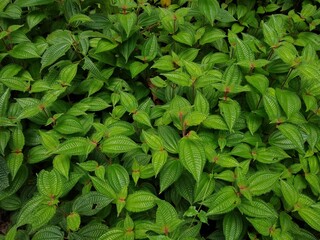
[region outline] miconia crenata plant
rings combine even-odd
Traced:
[[[75,240],[160,239],[184,240],[209,239],[315,240],[320,238],[320,73],[319,67],[320,37],[320,0],[270,0],[266,1],[246,0],[160,0],[1,0],[0,5],[0,240],[29,239]]]

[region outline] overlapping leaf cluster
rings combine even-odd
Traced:
[[[234,240],[241,239],[308,240],[318,239],[320,230],[320,159],[320,73],[319,64],[320,38],[319,33],[320,15],[319,0],[311,1],[272,0],[268,1],[242,0],[235,1],[199,0],[154,1],[140,0],[1,0],[0,8],[0,221],[2,221],[0,239],[108,240],[117,239],[221,239]]]

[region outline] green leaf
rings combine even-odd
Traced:
[[[296,146],[299,151],[303,152],[304,150],[304,141],[302,136],[301,133],[297,127],[291,124],[287,123],[283,123],[278,126],[278,128],[282,134]]]
[[[211,196],[205,200],[204,205],[208,206],[209,208],[206,216],[223,214],[231,211],[236,207],[239,205],[240,201],[241,201],[234,188],[230,186],[229,186],[221,188],[217,193],[216,193]]]
[[[152,127],[151,120],[150,122],[150,117],[148,113],[142,110],[140,110],[136,111],[133,115],[133,120],[137,122],[138,123],[140,123],[147,126]]]
[[[24,158],[24,157],[23,153],[18,152],[16,153],[10,153],[6,158],[7,166],[13,179],[15,178],[23,162]]]
[[[289,120],[291,117],[291,116],[299,111],[301,107],[301,101],[299,97],[296,93],[287,90],[277,89],[276,90],[276,94],[277,100],[283,110],[286,114]]]
[[[160,151],[163,150],[163,144],[162,140],[159,136],[154,133],[147,131],[142,130],[142,134],[141,135],[144,140],[151,149]]]
[[[125,31],[127,39],[129,37],[131,32],[134,28],[136,26],[137,20],[137,16],[133,11],[132,13],[126,14],[118,14],[118,18],[120,23],[122,27]]]
[[[126,169],[125,168],[118,164],[111,164],[113,165],[109,165],[106,169],[106,174],[107,180],[110,185],[114,190],[117,194],[118,193],[124,188],[128,187],[129,183],[129,175]]]
[[[210,114],[209,113],[210,107],[210,105],[208,101],[203,95],[200,91],[197,91],[196,96],[194,102],[194,110],[202,113],[206,115]]]
[[[249,186],[250,193],[254,196],[257,195],[261,195],[266,193],[272,190],[273,189],[275,184],[278,180],[280,176],[278,173],[274,173],[267,171],[266,171],[260,170],[262,171],[257,171],[257,172],[253,174],[248,178]]]
[[[112,202],[112,199],[98,192],[91,191],[87,193],[78,197],[73,203],[72,207],[72,211],[77,213],[80,215],[88,216],[92,216],[96,214],[101,210]]]
[[[157,38],[154,34],[150,37],[149,37],[147,41],[145,41],[142,47],[141,53],[142,55],[140,60],[143,60],[145,63],[146,61],[148,62],[152,61],[156,56],[158,52],[158,42]]]
[[[175,209],[172,205],[167,202],[162,200],[158,200],[157,202],[158,208],[156,212],[156,224],[159,225],[164,234],[170,233],[174,231],[182,222],[178,217],[177,211]]]
[[[107,153],[123,153],[128,152],[135,149],[139,148],[140,146],[131,139],[125,136],[121,135],[117,136],[114,136],[110,137],[104,141],[102,143],[100,146],[102,152]]]
[[[132,212],[142,212],[150,209],[154,207],[156,204],[155,202],[157,198],[156,196],[149,192],[140,190],[128,195],[126,202],[125,208],[129,211]]]
[[[26,43],[21,43],[15,46],[9,53],[9,55],[15,58],[20,59],[25,59],[40,58],[40,56],[35,45],[29,42],[24,42]]]
[[[251,201],[250,201],[246,199],[242,199],[241,202],[240,206],[239,204],[238,207],[239,211],[243,214],[250,217],[263,218],[275,218],[277,217],[277,213],[271,204],[267,204],[267,203],[260,199],[254,199]]]
[[[65,67],[62,68],[59,75],[60,78],[63,83],[70,84],[71,82],[75,77],[77,73],[78,64],[70,64]]]
[[[280,117],[281,115],[281,110],[275,95],[275,90],[272,88],[268,88],[266,93],[263,96],[263,104],[266,112],[268,116],[270,121],[274,121]]]
[[[15,3],[16,4],[21,7],[30,7],[42,5],[46,5],[54,2],[54,0],[19,0],[15,1]]]
[[[274,220],[266,218],[247,218],[247,219],[253,226],[257,231],[259,233],[264,236],[269,236],[271,233],[271,231],[274,231],[274,226],[273,228],[274,222]]]
[[[160,193],[161,193],[165,190],[175,182],[176,182],[181,175],[184,169],[183,170],[183,166],[180,161],[174,160],[170,160],[172,161],[167,161],[163,168],[160,172]]]
[[[79,156],[82,155],[86,155],[90,153],[95,147],[94,143],[93,143],[89,140],[85,138],[79,137],[74,137],[68,139],[59,145],[59,147],[53,152],[56,154],[61,154],[71,156],[71,155],[75,155]]]
[[[303,220],[310,226],[317,231],[320,231],[320,212],[318,208],[306,207],[305,207],[298,210],[298,213]]]
[[[238,119],[239,118],[241,109],[239,104],[237,101],[231,100],[230,99],[226,101],[221,101],[219,102],[219,106],[220,112],[224,119],[227,125],[230,132],[232,131],[234,125]]]
[[[96,177],[90,176],[91,182],[92,180],[93,185],[98,192],[105,195],[106,196],[112,199],[116,199],[117,198],[117,194],[116,193],[110,185],[109,183],[101,179]]]
[[[54,127],[55,130],[62,134],[71,134],[78,133],[83,131],[83,127],[78,118],[68,114],[64,114],[58,118]]]
[[[194,192],[194,202],[198,202],[203,201],[210,195],[213,193],[215,186],[215,181],[212,175],[206,173],[202,173],[201,176],[200,181],[195,185]]]
[[[160,150],[158,151],[154,151],[152,154],[152,164],[156,177],[158,174],[161,170],[167,161],[168,156],[168,152],[164,150]]]
[[[136,61],[132,63],[131,63],[129,67],[130,73],[131,73],[131,77],[134,78],[140,73],[145,70],[148,66],[148,63],[143,63]]]
[[[207,117],[207,115],[201,112],[194,111],[187,114],[184,119],[184,125],[187,126],[197,126],[201,124]]]
[[[219,115],[209,115],[202,123],[204,127],[212,129],[226,130],[230,130],[229,129],[224,119]]]
[[[77,231],[79,229],[81,222],[81,218],[79,214],[75,212],[71,212],[66,218],[67,225],[67,229],[73,231]]]
[[[58,137],[53,134],[49,132],[41,131],[39,131],[41,140],[41,144],[49,151],[55,151],[58,147],[60,143],[59,142]]]
[[[267,90],[269,85],[269,81],[266,76],[265,76],[261,74],[253,74],[253,75],[245,77],[249,84],[253,86],[256,90],[258,90],[260,94],[265,94],[265,93]]]
[[[164,145],[165,150],[166,150],[170,153],[177,153],[179,152],[179,148],[178,143],[180,139],[180,137],[178,133],[172,127],[168,126],[159,126],[158,129],[158,133],[162,140]]]
[[[121,91],[120,94],[121,105],[125,107],[126,110],[130,113],[135,113],[137,111],[138,105],[137,99],[132,95],[132,94]]]
[[[23,164],[16,175],[16,177],[12,180],[14,181],[9,182],[9,186],[6,188],[2,190],[0,190],[0,201],[11,195],[15,193],[19,190],[26,180],[28,176],[28,169]],[[1,156],[0,159],[1,161]]]
[[[55,169],[63,176],[67,179],[69,178],[70,162],[70,156],[66,155],[56,155],[53,160],[53,168]]]
[[[213,43],[213,42],[226,37],[226,35],[224,31],[218,28],[208,28],[210,29],[206,29],[205,33],[204,33],[199,42],[202,45],[209,43]]]
[[[89,16],[82,14],[74,14],[71,18],[70,16],[69,22],[68,20],[69,24],[75,22],[93,22],[93,21]]]
[[[58,171],[54,170],[49,171],[51,172],[45,170],[41,170],[38,175],[37,180],[37,187],[40,194],[50,197],[58,197],[62,194],[63,184],[63,180],[61,176]]]
[[[186,73],[179,71],[175,71],[173,72],[161,74],[163,75],[169,80],[174,83],[178,85],[179,86],[191,86],[192,84],[192,80],[190,76]]]
[[[226,240],[231,240],[240,239],[242,233],[244,228],[244,222],[242,217],[239,213],[238,211],[233,211],[226,214],[223,219],[223,231]]]
[[[9,174],[9,170],[6,163],[5,159],[0,156],[0,192],[4,189],[6,189],[9,185],[9,180],[8,176]]]
[[[25,92],[29,89],[30,85],[30,83],[29,83],[22,78],[18,77],[5,77],[7,78],[2,77],[0,80],[0,82],[4,84],[6,86],[12,90],[18,91]]]
[[[66,52],[70,49],[71,45],[69,42],[59,42],[61,43],[57,43],[47,48],[47,49],[44,53],[41,60],[41,69],[43,69],[48,66],[52,64],[56,61],[61,57],[65,55]]]
[[[64,234],[58,226],[45,226],[47,227],[43,227],[36,232],[32,238],[32,240],[40,240],[44,239],[51,240],[62,240],[64,236]]]
[[[190,172],[197,182],[200,180],[200,177],[204,167],[206,161],[204,148],[200,141],[195,141],[197,140],[189,139],[191,138],[187,136],[183,138],[182,138],[179,143],[179,154],[180,160],[183,166]]]
[[[204,1],[199,1],[198,6],[200,11],[205,17],[212,26],[213,24],[213,23],[217,16],[220,10],[219,4],[218,1],[214,0],[202,0]]]
[[[294,186],[286,181],[281,180],[280,183],[281,190],[283,197],[285,201],[291,209],[292,207],[293,209],[294,205],[298,202],[299,195],[298,191],[294,188]]]

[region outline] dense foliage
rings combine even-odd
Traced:
[[[298,239],[311,240],[320,239],[320,152],[320,71],[319,64],[320,38],[319,34],[320,14],[319,1],[260,0],[175,0],[169,1],[123,0],[0,0],[0,239],[43,240],[182,239],[225,239],[229,240],[258,239],[291,240]]]

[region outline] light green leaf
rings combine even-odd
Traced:
[[[193,176],[197,182],[200,180],[200,177],[204,167],[206,161],[204,148],[200,141],[191,139],[187,136],[181,139],[179,143],[179,154],[180,160],[182,164]]]
[[[298,213],[303,220],[310,226],[314,229],[319,232],[320,230],[320,212],[318,208],[306,207],[305,207],[298,210]]]
[[[158,151],[154,151],[152,154],[152,164],[156,177],[160,171],[163,167],[167,161],[168,156],[168,152],[164,150],[160,150]]]
[[[36,232],[32,238],[32,240],[41,240],[45,239],[50,240],[61,240],[64,238],[64,234],[58,226],[45,226],[47,227],[43,227]]]
[[[126,202],[125,208],[129,211],[132,212],[142,212],[150,209],[154,207],[156,204],[155,202],[157,198],[156,196],[149,192],[140,190],[128,195]]]
[[[242,232],[244,228],[244,222],[242,217],[239,213],[238,211],[233,211],[226,214],[223,219],[223,231],[226,240],[231,240],[240,239]]]
[[[246,199],[242,199],[241,202],[241,203],[238,207],[239,211],[243,214],[250,217],[263,218],[275,218],[277,217],[277,213],[273,207],[273,206],[268,204],[262,200],[260,199],[252,199],[252,201],[250,201]]]
[[[204,201],[204,205],[208,206],[209,208],[207,214],[207,216],[213,215],[217,215],[229,212],[239,205],[241,201],[234,188],[230,186],[229,186],[221,188],[217,193],[216,193],[211,196]]]
[[[102,152],[109,153],[123,153],[128,152],[135,149],[139,148],[139,145],[136,143],[131,139],[125,136],[120,135],[118,136],[113,136],[103,141],[100,147]]]
[[[101,210],[112,202],[112,199],[98,192],[91,191],[87,193],[78,197],[73,203],[72,207],[72,211],[85,216],[92,216],[96,214]]]
[[[137,111],[138,105],[137,99],[131,94],[126,92],[121,91],[120,94],[120,98],[121,104],[129,113],[133,113]]]
[[[147,131],[142,130],[142,136],[144,140],[151,149],[160,151],[163,150],[163,144],[162,140],[159,136],[154,133]]]
[[[229,129],[224,119],[219,115],[209,115],[202,123],[204,127],[212,129],[226,130],[230,130]]]
[[[118,18],[120,23],[122,27],[125,31],[126,32],[126,36],[127,38],[129,37],[131,32],[134,28],[136,26],[137,20],[137,16],[135,12],[132,12],[128,14],[118,14]]]
[[[66,218],[67,225],[67,229],[73,231],[77,231],[79,229],[81,222],[81,218],[79,214],[75,212],[71,212]]]
[[[93,22],[93,21],[89,16],[82,14],[78,13],[80,14],[75,14],[71,17],[70,18],[68,22],[69,22],[69,24],[71,23],[80,21],[81,22]]]
[[[113,188],[116,193],[118,193],[124,188],[128,187],[129,183],[129,175],[126,169],[122,166],[118,164],[113,164],[106,167],[106,178],[111,187]]]
[[[191,86],[192,84],[192,80],[190,76],[186,73],[180,71],[176,71],[174,72],[167,73],[161,74],[164,76],[169,80],[174,83],[180,86]]]
[[[27,59],[36,58],[40,58],[40,54],[39,56],[36,46],[33,43],[29,42],[24,42],[26,43],[21,43],[16,45],[9,53],[9,55],[15,58],[20,59]]]
[[[58,197],[62,194],[63,186],[63,180],[61,176],[58,171],[54,170],[49,171],[51,172],[45,170],[41,170],[38,175],[37,178],[37,186],[39,193],[45,196],[52,197]]]
[[[291,91],[279,89],[276,89],[276,95],[278,103],[279,103],[283,110],[286,114],[288,118],[289,120],[291,116],[299,111],[301,107],[301,101],[298,95],[295,93]]]
[[[221,101],[219,102],[219,106],[220,112],[224,119],[227,125],[230,132],[232,131],[234,125],[238,119],[239,118],[241,109],[239,103],[236,101],[230,99],[226,101]]]
[[[80,137],[73,137],[68,139],[62,143],[60,145],[54,152],[56,154],[61,154],[70,156],[73,155],[81,156],[82,155],[86,155],[90,153],[95,147],[94,143],[93,143],[88,139]]]
[[[267,90],[269,85],[269,81],[266,76],[265,76],[261,74],[253,74],[253,75],[245,77],[249,84],[253,86],[254,88],[258,90],[260,94],[265,94],[266,90]]]
[[[53,160],[53,168],[55,169],[63,176],[67,179],[69,178],[70,162],[70,156],[66,155],[56,155]]]
[[[283,123],[278,126],[278,128],[283,135],[289,140],[297,147],[299,151],[303,152],[304,150],[304,141],[301,132],[295,125],[287,123]]]
[[[198,2],[198,6],[200,11],[205,17],[212,26],[213,24],[213,23],[216,18],[218,14],[220,9],[218,1],[214,0],[203,0]]]
[[[249,185],[249,189],[251,193],[253,196],[257,195],[261,195],[266,193],[272,190],[275,184],[278,180],[280,176],[278,173],[268,172],[270,171],[266,171],[260,170],[262,171],[258,171],[251,175],[248,179]]]
[[[288,181],[281,180],[280,183],[281,190],[283,197],[285,201],[291,209],[294,205],[295,204],[298,202],[299,194],[298,192],[293,185],[287,182]]]
[[[161,193],[165,190],[175,182],[176,182],[181,175],[184,169],[182,163],[181,165],[181,161],[173,160],[169,161],[167,161],[167,162],[164,166],[160,172],[160,193]]]
[[[66,52],[70,49],[71,45],[69,42],[59,42],[61,43],[57,43],[47,48],[47,49],[44,53],[41,60],[41,69],[43,69],[48,66],[52,64],[56,61],[61,57],[65,55]]]
[[[131,77],[134,78],[140,73],[145,70],[148,66],[148,63],[143,63],[136,61],[132,63],[131,63],[129,67],[130,73],[131,73]]]

